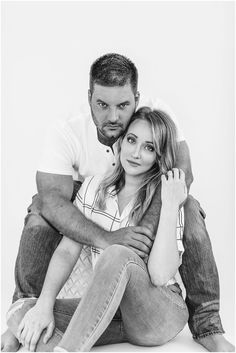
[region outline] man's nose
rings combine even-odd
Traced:
[[[109,121],[113,123],[117,121],[118,119],[118,114],[117,109],[113,108],[115,109],[111,109],[109,113]]]

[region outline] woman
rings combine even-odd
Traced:
[[[180,170],[174,168],[176,155],[176,130],[173,122],[165,113],[144,107],[138,110],[132,118],[126,133],[117,143],[118,159],[113,173],[104,179],[100,176],[86,178],[77,196],[76,203],[79,208],[86,216],[107,230],[115,230],[121,227],[136,225],[149,206],[156,189],[161,182],[161,192],[162,204],[159,225],[154,242],[146,243],[142,246],[151,248],[149,258],[145,261],[130,249],[119,245],[110,246],[104,250],[91,248],[94,271],[92,279],[82,299],[61,300],[56,298],[80,255],[83,246],[64,237],[52,257],[39,300],[22,300],[21,305],[14,303],[8,323],[11,330],[27,348],[34,351],[38,340],[37,350],[49,351],[89,351],[94,344],[103,344],[123,342],[127,341],[139,345],[151,346],[164,344],[178,334],[184,327],[188,319],[188,312],[175,277],[179,267],[183,250],[181,238],[181,221],[182,213],[179,209],[187,195],[184,173]],[[45,328],[45,335],[40,335]]]

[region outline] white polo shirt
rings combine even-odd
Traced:
[[[116,150],[116,144],[113,145],[113,150],[109,147],[102,144],[98,141],[97,134],[97,130],[90,113],[89,105],[81,107],[78,116],[60,120],[51,126],[45,140],[44,148],[38,170],[42,172],[65,175],[72,175],[74,180],[83,181],[88,175],[104,175],[114,167],[116,162],[116,158],[114,153]],[[146,105],[147,106],[165,111],[173,120],[177,128],[177,140],[180,141],[184,140],[183,134],[180,128],[177,120],[173,112],[159,99],[152,100],[140,101],[139,107]]]

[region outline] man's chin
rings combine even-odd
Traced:
[[[104,136],[106,136],[108,138],[113,139],[117,139],[123,134],[123,130],[121,129],[117,130],[109,130],[105,131]]]

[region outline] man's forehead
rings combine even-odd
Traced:
[[[126,84],[125,86],[117,86],[111,87],[94,84],[93,94],[93,98],[96,100],[101,100],[107,103],[113,104],[117,103],[116,104],[127,101],[130,101],[134,99],[134,94],[132,88],[130,84]]]

